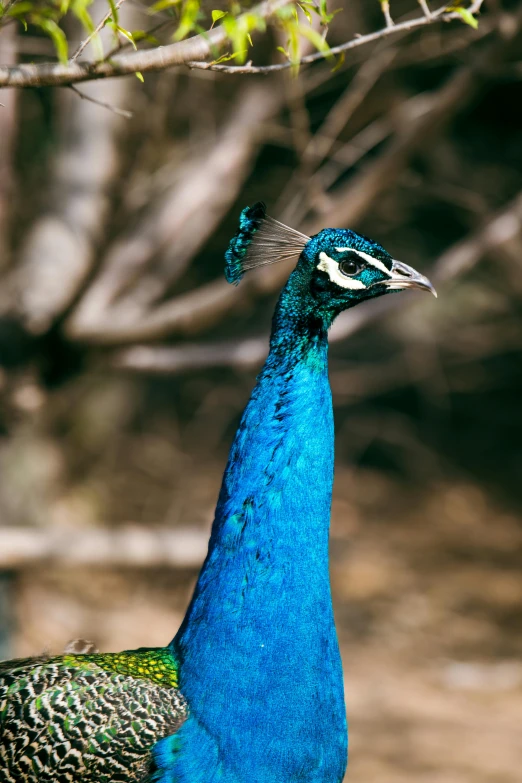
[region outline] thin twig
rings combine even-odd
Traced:
[[[431,12],[427,3],[427,0],[418,0],[418,2],[425,15],[427,18],[431,18]]]
[[[390,13],[389,4],[388,0],[381,0],[381,8],[385,19],[386,27],[393,27],[394,23]]]
[[[133,113],[130,111],[118,108],[111,105],[103,101],[94,98],[86,94],[81,92],[79,89],[72,85],[66,86],[82,99],[88,101],[92,103],[108,110],[119,116],[129,119],[133,117]]]
[[[111,8],[90,35],[82,42],[70,59],[71,62],[75,62],[95,36],[97,36],[104,27],[107,22],[113,15],[113,11]],[[126,0],[116,0],[115,8],[116,12]]]

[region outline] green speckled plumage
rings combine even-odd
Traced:
[[[186,704],[177,687],[178,675],[176,662],[168,648],[132,650],[115,654],[67,655],[49,658],[34,658],[0,663],[0,783],[72,783],[80,780],[84,783],[123,783],[146,781],[150,758],[150,750],[156,741],[176,731],[186,717]]]

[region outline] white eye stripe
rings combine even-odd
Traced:
[[[349,251],[355,253],[368,263],[387,275],[391,277],[392,275],[391,271],[387,269],[387,268],[383,262],[369,255],[362,251],[347,247],[336,247],[336,252],[345,252]]]
[[[333,259],[323,252],[320,252],[319,256],[320,262],[316,268],[327,273],[330,279],[330,281],[346,289],[366,289],[366,286],[359,280],[345,276],[340,272],[338,262]]]

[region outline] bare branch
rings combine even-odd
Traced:
[[[431,12],[428,5],[427,0],[418,0],[420,6],[424,13],[427,18],[431,18]]]
[[[436,279],[445,282],[454,278],[464,273],[474,266],[485,254],[496,248],[508,243],[522,232],[522,192],[506,207],[493,216],[480,230],[456,244],[441,256],[436,266]]]
[[[81,98],[110,111],[119,116],[129,119],[133,117],[133,112],[115,107],[105,102],[83,93],[73,85],[68,85],[68,88]]]
[[[80,63],[72,60],[66,64],[54,63],[24,64],[13,67],[0,67],[0,86],[26,87],[64,85],[132,74],[138,72],[160,71],[172,66],[185,65],[189,67],[232,74],[267,74],[291,68],[291,62],[257,67],[248,62],[245,66],[230,66],[203,61],[215,51],[222,48],[227,43],[227,35],[222,25],[200,35],[165,46],[116,55],[109,60],[96,63]],[[408,32],[441,21],[463,20],[457,12],[447,12],[444,5],[430,15],[404,21],[366,35],[357,37],[345,43],[330,49],[328,53],[318,52],[302,57],[301,64],[307,64],[321,60],[328,56],[344,53],[357,47],[383,39],[392,34]],[[293,0],[266,0],[251,11],[265,19]],[[482,4],[482,0],[477,0],[466,9],[476,14]]]
[[[7,260],[7,250],[8,246],[7,235],[9,208],[11,197],[11,190],[13,179],[13,170],[12,151],[16,129],[16,120],[17,98],[15,91],[11,90],[3,94],[3,102],[0,113],[0,270],[4,267]],[[2,33],[0,40],[0,56],[10,63],[16,63],[16,37],[14,28],[9,28]]]
[[[257,367],[266,357],[268,350],[268,335],[265,336],[237,341],[225,341],[205,343],[174,347],[166,346],[137,346],[120,351],[114,356],[113,367],[152,374],[177,374],[193,370],[208,369],[215,367],[228,367],[248,369]]]
[[[390,13],[389,2],[388,0],[380,0],[381,6],[382,11],[385,19],[386,26],[389,28],[394,26],[394,23]]]
[[[349,183],[335,194],[335,201],[328,213],[332,225],[352,225],[357,223],[368,210],[379,194],[387,190],[407,164],[414,152],[425,147],[428,138],[439,133],[443,125],[453,117],[456,110],[461,110],[473,97],[479,87],[479,79],[471,68],[465,67],[455,73],[446,84],[435,93],[417,96],[404,107],[408,109],[399,115],[397,132],[381,155],[372,163],[351,179]]]
[[[390,65],[397,53],[395,49],[386,48],[365,62],[359,69],[341,96],[328,113],[319,128],[299,156],[299,165],[283,189],[277,203],[276,212],[281,214],[282,222],[293,223],[301,223],[308,209],[306,196],[310,197],[314,191],[324,192],[325,184],[323,179],[314,175],[323,161],[330,153],[331,160],[339,160],[334,151],[337,138],[353,114],[383,73]],[[350,155],[347,167],[353,164],[353,155]],[[316,203],[320,203],[316,197]]]
[[[205,530],[187,529],[151,529],[136,525],[128,525],[119,529],[105,529],[98,527],[94,529],[69,532],[60,527],[41,530],[33,528],[9,527],[0,528],[0,570],[10,570],[27,566],[33,563],[63,564],[69,567],[82,565],[147,567],[164,565],[185,568],[200,567],[206,553],[209,533]]]
[[[516,198],[494,216],[482,227],[448,249],[435,263],[429,273],[430,279],[435,283],[447,283],[465,273],[483,258],[485,254],[508,243],[522,232],[522,192]],[[356,309],[343,313],[337,320],[332,329],[331,340],[344,339],[370,322],[381,317],[401,304],[393,297],[372,302],[360,312]]]
[[[161,193],[141,221],[113,245],[98,276],[93,282],[65,327],[72,339],[109,342],[128,341],[146,322],[156,321],[158,310],[165,315],[170,303],[163,305],[151,314],[147,308],[163,295],[166,288],[183,272],[187,265],[218,225],[234,201],[253,163],[255,151],[260,142],[259,125],[272,117],[279,108],[283,99],[282,93],[271,90],[266,83],[241,92],[230,118],[211,147],[203,155],[200,149],[180,170],[175,185]],[[194,298],[205,297],[205,289],[214,290],[212,285],[186,295],[189,309]],[[139,285],[121,297],[122,293],[139,274]],[[156,259],[156,266],[150,275],[145,274],[152,259]],[[224,300],[231,300],[225,283]],[[178,304],[184,297],[175,300]]]
[[[117,143],[123,128],[121,119],[106,111],[93,111],[87,102],[81,101],[71,112],[71,103],[77,100],[67,91],[60,94],[61,127],[56,155],[52,163],[48,203],[50,207],[32,227],[22,247],[18,266],[15,271],[16,308],[27,329],[36,335],[42,333],[70,307],[88,276],[96,259],[96,247],[103,233],[110,204],[110,190],[120,162]],[[97,92],[108,105],[123,100],[134,87],[134,81],[111,81],[97,87]],[[85,89],[93,91],[93,85],[86,85]]]

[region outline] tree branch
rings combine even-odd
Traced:
[[[172,66],[185,65],[189,62],[203,60],[222,48],[228,39],[223,25],[201,34],[166,46],[114,55],[110,60],[95,63],[70,61],[65,64],[55,63],[21,64],[17,66],[5,67],[0,66],[0,87],[35,87],[68,85],[76,83],[132,74],[139,72],[160,71]],[[269,17],[279,9],[289,4],[293,0],[266,0],[248,12],[263,18]]]
[[[73,85],[68,85],[68,88],[71,90],[80,98],[112,112],[118,116],[124,117],[126,119],[131,119],[133,116],[133,112],[115,107],[108,103],[95,98],[82,92]]]
[[[266,74],[288,69],[293,65],[289,62],[266,66],[230,66],[203,62],[214,52],[221,49],[227,43],[227,35],[222,25],[200,35],[165,46],[116,55],[109,60],[95,63],[80,63],[72,60],[65,64],[53,63],[25,64],[9,67],[0,67],[0,87],[33,87],[67,85],[76,83],[126,75],[138,72],[160,71],[172,66],[185,65],[189,67],[232,74]],[[359,36],[324,53],[318,52],[302,57],[301,64],[307,64],[348,51],[357,47],[383,39],[392,34],[408,32],[441,21],[463,20],[457,12],[447,12],[444,5],[430,15],[404,21],[363,36]],[[266,18],[293,0],[267,0],[248,12]],[[477,13],[484,0],[477,0],[466,8],[471,13]]]
[[[325,52],[318,52],[302,57],[300,61],[301,65],[311,64],[329,57],[345,53],[366,44],[385,39],[391,35],[409,32],[439,22],[449,22],[455,20],[462,21],[462,17],[456,12],[446,12],[446,5],[438,9],[428,17],[424,16],[393,24],[367,35],[359,35],[349,41],[334,47]],[[243,66],[231,66],[220,64],[207,63],[199,61],[193,61],[185,63],[190,69],[210,70],[230,74],[260,74],[265,75],[292,68],[292,63],[288,61],[283,63],[265,66],[253,66],[250,62]],[[469,13],[477,14],[485,0],[480,0],[468,6]]]
[[[18,265],[13,273],[16,296],[16,309],[26,328],[33,334],[43,334],[71,306],[85,282],[96,260],[96,250],[104,230],[110,204],[110,190],[119,169],[120,158],[118,142],[124,129],[122,120],[106,111],[95,110],[86,102],[78,102],[68,91],[61,93],[59,142],[52,165],[48,201],[50,207],[31,228],[22,246]],[[112,81],[99,86],[97,92],[108,104],[124,102],[135,85],[133,81]],[[85,89],[93,91],[93,85],[87,85]],[[74,111],[71,111],[71,102],[75,102]]]
[[[191,529],[147,529],[142,526],[129,525],[115,530],[99,528],[70,532],[58,527],[42,530],[26,527],[0,527],[0,570],[10,570],[28,566],[34,563],[62,564],[69,567],[82,565],[109,566],[157,567],[161,565],[188,568],[199,567],[206,554],[208,535],[207,531]]]
[[[6,264],[8,256],[8,226],[13,178],[13,167],[12,152],[15,140],[17,105],[17,96],[15,91],[10,90],[2,96],[3,102],[0,108],[0,269],[3,269]],[[17,55],[16,37],[14,28],[10,27],[3,32],[0,41],[0,55],[9,63],[15,63]]]
[[[164,313],[170,302],[160,305],[151,314],[149,307],[164,295],[165,291],[183,272],[190,261],[217,227],[234,201],[253,164],[256,149],[260,142],[259,125],[271,119],[281,106],[283,95],[263,83],[242,90],[229,119],[210,148],[203,154],[199,148],[180,170],[175,184],[159,195],[138,225],[134,226],[110,248],[103,266],[66,325],[66,331],[72,339],[99,342],[130,341],[143,324],[155,319],[157,311]],[[186,295],[189,314],[193,297],[205,297],[205,290],[215,291],[212,283]],[[232,301],[228,285],[223,285],[226,301]],[[129,281],[138,280],[138,286],[130,288]],[[147,274],[152,261],[156,262],[151,273]]]

